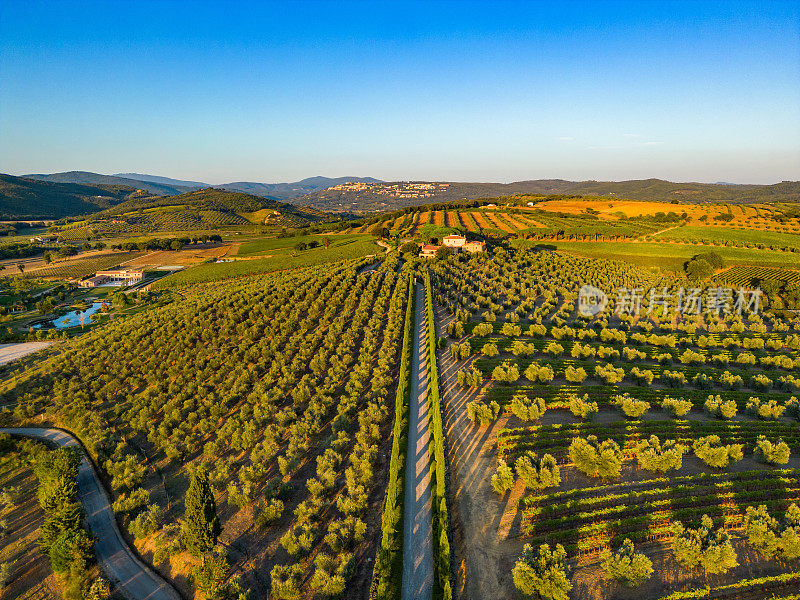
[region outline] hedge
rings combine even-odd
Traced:
[[[400,368],[395,403],[395,414],[389,470],[389,480],[382,518],[382,531],[381,542],[377,552],[370,593],[370,599],[394,600],[400,598],[403,566],[403,525],[404,499],[403,484],[408,442],[408,417],[410,397],[411,358],[414,323],[414,292],[413,279],[409,276],[408,293]]]
[[[433,522],[433,552],[435,577],[433,595],[434,599],[450,600],[452,597],[450,544],[448,535],[449,529],[449,520],[446,493],[446,484],[444,438],[438,381],[438,370],[436,358],[436,336],[430,276],[426,271],[425,278],[425,291],[428,349],[429,399],[430,430],[432,443],[429,447],[431,458],[431,477]]]

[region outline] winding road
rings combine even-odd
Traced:
[[[424,313],[425,301],[423,287],[417,283],[415,290],[416,298],[415,303],[414,344],[412,353],[408,452],[405,473],[403,567],[401,600],[428,600],[432,598],[433,580],[432,516],[431,501],[431,476],[428,450],[429,436],[427,353],[427,326]]]
[[[78,471],[78,492],[86,514],[85,523],[97,539],[95,546],[95,553],[100,566],[108,578],[114,582],[119,590],[130,600],[181,600],[181,597],[174,588],[145,565],[131,550],[123,538],[116,522],[109,498],[88,458],[83,452]],[[0,432],[17,436],[30,437],[51,442],[61,447],[80,447],[79,441],[63,430],[44,428],[0,428]]]

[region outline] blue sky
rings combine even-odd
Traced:
[[[79,170],[107,173],[132,171],[219,183],[230,181],[290,181],[313,175],[362,175],[388,180],[508,181],[543,178],[612,180],[657,177],[679,181],[722,181],[767,183],[800,178],[800,2],[424,2],[89,2],[0,1],[0,171],[14,174]]]

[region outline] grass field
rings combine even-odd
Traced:
[[[238,256],[251,256],[261,254],[272,254],[275,250],[284,249],[289,249],[293,250],[297,244],[302,243],[316,242],[322,247],[325,238],[329,239],[331,243],[331,248],[365,240],[371,241],[374,248],[374,243],[371,237],[367,237],[359,234],[346,234],[342,235],[310,235],[281,238],[265,238],[245,242],[241,244],[237,253]]]
[[[779,246],[800,247],[800,235],[796,234],[757,230],[734,229],[718,227],[711,227],[685,226],[655,234],[656,238],[686,241],[707,240],[719,243],[723,243],[727,241],[750,244],[758,244]]]
[[[660,267],[672,270],[681,268],[686,260],[697,254],[712,250],[722,256],[728,264],[781,266],[795,269],[800,268],[800,253],[755,249],[724,247],[707,248],[702,246],[661,243],[629,242],[560,242],[553,243],[557,249],[579,256],[620,260],[646,267]]]
[[[299,252],[295,251],[293,246],[304,238],[284,238],[280,240],[260,240],[251,244],[250,249],[252,258],[223,263],[208,263],[199,265],[171,275],[153,285],[153,289],[159,289],[222,280],[242,276],[307,266],[311,266],[382,253],[383,249],[376,244],[371,236],[356,235],[334,236],[330,247],[326,250],[323,246]],[[267,251],[265,247],[270,242],[284,242],[291,241],[291,247],[277,247],[266,256],[259,258],[257,253]],[[322,236],[304,236],[318,239]],[[242,244],[239,251],[243,248],[247,245]]]

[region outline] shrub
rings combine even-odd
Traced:
[[[784,560],[791,560],[800,557],[800,509],[797,504],[791,503],[785,513],[783,523],[768,514],[766,505],[761,505],[757,508],[751,506],[747,508],[744,522],[749,544],[765,559],[769,560],[776,556]]]
[[[723,527],[715,528],[710,517],[703,515],[700,527],[696,529],[686,528],[679,520],[670,527],[674,536],[673,543],[673,552],[677,560],[686,568],[700,567],[707,573],[715,574],[725,572],[738,565],[736,554],[727,532]]]
[[[703,461],[706,465],[716,468],[725,468],[731,463],[743,459],[742,444],[734,444],[722,445],[720,441],[720,437],[716,435],[704,436],[693,442],[693,448],[695,455]]]
[[[484,344],[481,350],[482,354],[488,357],[492,357],[497,356],[499,352],[496,344],[488,342]]]
[[[705,373],[698,372],[692,379],[692,384],[699,389],[709,390],[713,389],[714,383],[713,379]]]
[[[662,373],[660,378],[663,383],[669,387],[676,388],[682,388],[686,386],[687,382],[685,374],[679,371],[671,371],[665,369]]]
[[[545,600],[568,600],[572,585],[569,580],[566,563],[566,552],[562,545],[557,544],[551,552],[549,544],[542,544],[536,552],[530,544],[526,544],[520,557],[512,570],[512,576],[516,589],[525,596]]]
[[[731,400],[725,401],[718,395],[714,396],[710,394],[704,404],[704,408],[707,413],[712,416],[719,419],[731,419],[737,414],[737,407],[735,401]]]
[[[524,373],[526,378],[533,382],[550,383],[554,377],[554,370],[548,365],[544,365],[540,366],[535,363],[531,363],[526,369]]]
[[[689,413],[693,406],[692,402],[687,400],[665,396],[661,402],[661,406],[665,411],[670,412],[673,416],[678,417],[684,416]]]
[[[467,343],[459,344],[454,343],[449,346],[451,354],[455,360],[463,360],[469,357],[471,353],[471,346],[468,341]]]
[[[584,368],[580,367],[567,366],[565,369],[565,378],[570,382],[577,383],[581,383],[587,378],[587,374]]]
[[[726,370],[720,375],[719,380],[720,385],[726,389],[733,390],[738,389],[743,384],[743,380],[741,376],[732,374]]]
[[[619,445],[610,438],[600,443],[597,437],[592,435],[585,438],[575,438],[569,446],[569,456],[579,470],[590,476],[605,478],[619,477],[623,455]]]
[[[536,352],[536,347],[534,343],[527,343],[521,340],[517,340],[512,343],[511,352],[516,356],[520,356],[525,357],[534,355]]]
[[[339,596],[344,592],[346,582],[352,575],[353,568],[352,555],[348,553],[339,554],[338,556],[333,557],[325,553],[320,553],[316,556],[314,561],[316,568],[311,580],[311,587],[324,596]]]
[[[495,492],[502,495],[514,487],[514,475],[512,470],[503,459],[499,459],[497,468],[495,473],[491,478],[491,485]]]
[[[524,393],[518,393],[513,396],[510,405],[510,411],[521,420],[526,421],[534,421],[539,419],[544,415],[546,408],[544,399],[538,397],[531,399]]]
[[[516,364],[511,364],[507,365],[499,365],[494,368],[492,374],[492,379],[504,383],[513,383],[519,379],[519,370]]]
[[[661,365],[671,365],[674,361],[672,354],[667,352],[668,353],[661,353],[656,355],[655,358]]]
[[[650,385],[654,379],[654,375],[652,371],[648,369],[640,369],[635,366],[630,370],[630,375],[632,380],[639,385]]]
[[[680,469],[682,465],[682,456],[687,450],[686,446],[680,444],[675,440],[664,440],[663,445],[657,436],[651,435],[649,440],[643,440],[638,443],[636,447],[637,458],[640,467],[652,471],[658,471],[663,472]]]
[[[520,326],[510,323],[504,323],[500,329],[500,333],[505,336],[514,337],[520,336],[522,332]]]
[[[780,438],[775,442],[770,441],[765,436],[760,435],[757,440],[754,455],[756,459],[768,464],[781,465],[788,463],[790,452],[789,446]]]
[[[493,326],[489,323],[478,323],[473,329],[473,333],[475,336],[482,337],[489,335],[493,332]]]
[[[650,408],[650,404],[648,402],[636,399],[631,396],[627,393],[616,395],[612,397],[612,403],[628,418],[638,419],[640,417]]]
[[[602,567],[609,579],[615,580],[628,587],[636,587],[649,579],[653,572],[652,563],[644,554],[635,552],[634,545],[629,538],[625,538],[621,548],[614,553],[607,549],[601,553]]]
[[[300,587],[302,583],[302,575],[303,571],[300,565],[295,564],[290,566],[282,565],[276,565],[271,572],[272,594],[274,598],[282,600],[298,600],[300,597]]]
[[[131,535],[135,538],[145,538],[158,530],[164,518],[164,511],[158,504],[151,504],[147,510],[141,513],[129,524],[128,529]]]
[[[113,503],[113,509],[116,514],[126,514],[130,515],[137,512],[142,508],[149,504],[150,500],[149,492],[141,487],[128,494],[121,494],[119,498]]]
[[[751,386],[756,390],[765,392],[770,390],[773,385],[773,380],[766,376],[762,374],[758,374],[751,378]]]
[[[569,408],[573,415],[586,419],[592,418],[599,410],[597,402],[589,400],[588,394],[584,394],[582,398],[574,394],[570,396],[569,404]]]
[[[538,324],[533,324],[529,326],[528,330],[526,331],[526,335],[538,337],[543,337],[547,334],[547,329],[543,324],[537,323]]]
[[[682,364],[687,365],[696,364],[694,365],[704,364],[706,359],[704,355],[694,351],[690,349],[686,349],[683,353],[679,355],[679,359]]]
[[[556,342],[549,342],[543,351],[548,354],[555,356],[561,355],[564,351],[564,347],[560,344]]]
[[[467,403],[467,409],[468,417],[473,424],[479,422],[481,427],[490,425],[498,416],[500,412],[500,406],[495,400],[488,404],[475,400]]]
[[[605,381],[607,384],[611,385],[616,384],[622,381],[625,375],[624,369],[614,367],[609,363],[604,366],[599,365],[595,366],[595,373],[598,378]]]
[[[472,387],[480,387],[483,382],[483,373],[473,365],[468,369],[459,370],[457,374],[457,382],[463,387],[471,388]]]
[[[800,421],[800,401],[796,397],[792,396],[786,403],[786,412],[788,416],[790,416],[796,420]]]
[[[592,358],[596,355],[596,350],[591,346],[587,344],[583,345],[577,342],[575,342],[572,347],[571,351],[571,355],[573,358],[580,359]]]
[[[256,526],[263,529],[281,518],[284,506],[283,502],[276,498],[272,499],[268,500],[266,504],[258,508],[256,512],[255,521]]]
[[[762,420],[775,420],[780,419],[787,407],[779,405],[775,399],[761,401],[759,397],[750,397],[747,402],[746,407],[746,412],[752,416]]]
[[[529,451],[516,459],[515,464],[515,468],[517,475],[524,483],[526,488],[538,490],[544,489],[550,487],[557,487],[560,483],[560,475],[556,460],[551,454],[545,454],[539,459],[535,453]]]

